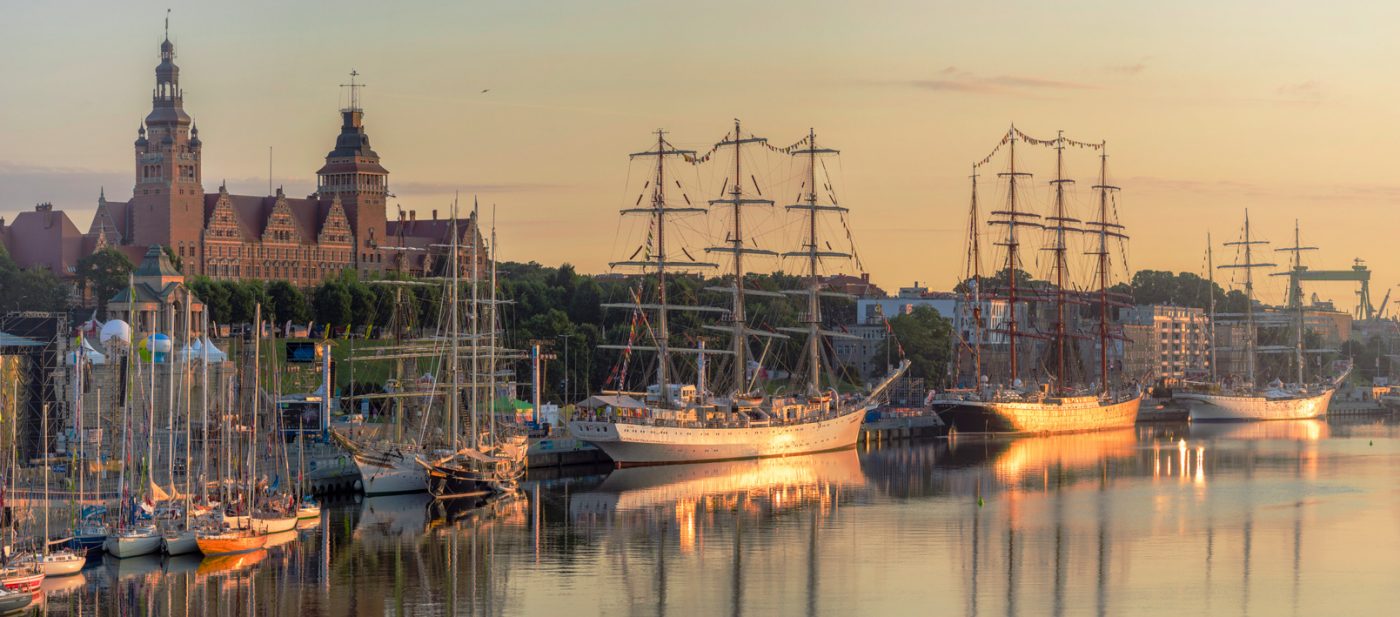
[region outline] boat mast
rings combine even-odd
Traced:
[[[1010,379],[1013,385],[1018,378],[1019,371],[1017,347],[1018,327],[1016,312],[1017,294],[1017,270],[1019,242],[1016,231],[1018,226],[1039,226],[1038,224],[1021,221],[1021,217],[1038,218],[1035,214],[1018,210],[1017,197],[1017,182],[1020,177],[1030,177],[1030,173],[1016,171],[1015,147],[1017,139],[1017,132],[1013,124],[1009,131],[1009,171],[997,174],[1008,179],[1008,205],[1006,211],[996,211],[991,214],[1005,216],[1005,219],[989,221],[990,225],[1005,225],[1007,229],[1007,241],[1001,244],[1007,248],[1007,269],[1009,280],[1007,329],[1008,333],[1010,368]]]
[[[450,356],[449,367],[451,384],[449,401],[444,407],[447,425],[447,434],[451,449],[455,451],[457,447],[459,392],[459,336],[460,332],[458,311],[459,275],[458,232],[457,222],[458,212],[458,201],[454,195],[452,212],[450,248],[451,260],[451,289],[449,297],[449,320]]]
[[[1257,245],[1267,244],[1267,241],[1258,241],[1251,238],[1249,215],[1245,209],[1244,236],[1241,241],[1225,243],[1226,246],[1242,246],[1244,251],[1244,263],[1218,266],[1220,268],[1241,269],[1245,270],[1245,287],[1246,303],[1245,312],[1246,322],[1245,345],[1246,367],[1247,379],[1251,384],[1255,383],[1257,334],[1254,317],[1253,304],[1254,300],[1253,269],[1263,267],[1273,267],[1277,264],[1267,263],[1254,263],[1252,257],[1252,246]]]
[[[1065,360],[1067,339],[1067,330],[1065,320],[1065,296],[1067,265],[1067,233],[1078,230],[1067,227],[1065,223],[1080,222],[1067,216],[1064,200],[1064,186],[1074,181],[1063,177],[1063,158],[1064,142],[1063,131],[1059,131],[1055,142],[1056,158],[1056,177],[1051,182],[1055,192],[1055,213],[1047,219],[1054,222],[1052,228],[1055,233],[1055,244],[1051,249],[1054,255],[1054,265],[1056,292],[1056,335],[1057,358],[1056,390],[1062,394],[1066,392]]]
[[[487,249],[490,261],[490,293],[489,312],[491,317],[487,323],[489,330],[488,357],[487,368],[489,378],[487,394],[488,414],[488,432],[494,446],[497,441],[496,429],[495,425],[497,412],[495,407],[497,378],[497,335],[498,323],[497,270],[496,265],[497,261],[496,248],[497,239],[496,228],[496,209],[493,203],[492,211],[491,239]],[[511,403],[513,406],[513,395]]]
[[[1214,292],[1216,288],[1214,276],[1213,251],[1213,245],[1210,233],[1207,231],[1207,271],[1209,279],[1208,296],[1210,351],[1209,359],[1210,369],[1210,382],[1215,383],[1218,379],[1218,375],[1216,349],[1217,345],[1216,332],[1216,305]]]
[[[1109,192],[1118,190],[1118,187],[1107,184],[1106,166],[1107,162],[1106,143],[1101,143],[1099,184],[1093,187],[1099,191],[1099,220],[1094,222],[1098,229],[1097,265],[1099,282],[1099,316],[1100,392],[1105,396],[1110,394],[1110,378],[1108,368],[1108,342],[1109,304],[1108,299],[1109,259],[1108,240],[1110,236],[1125,238],[1123,234],[1109,229],[1121,229],[1121,226],[1111,222],[1109,218]]]
[[[1301,263],[1301,254],[1305,251],[1317,250],[1317,247],[1305,247],[1301,245],[1300,227],[1299,222],[1295,218],[1295,244],[1291,247],[1280,248],[1274,250],[1282,252],[1291,252],[1293,261],[1291,271],[1289,292],[1290,308],[1295,310],[1295,359],[1297,383],[1301,386],[1304,381],[1304,349],[1305,315],[1303,296],[1301,285],[1303,270]]]
[[[252,379],[251,391],[252,395],[252,413],[249,454],[248,503],[247,515],[251,517],[256,506],[257,484],[256,468],[257,456],[258,410],[259,412],[260,356],[262,327],[261,316],[261,303],[256,303],[255,308],[254,331],[253,341],[254,345]]]
[[[709,201],[709,205],[728,205],[732,207],[733,227],[725,246],[707,248],[707,252],[733,253],[733,277],[735,286],[731,317],[734,384],[733,391],[736,395],[745,394],[748,386],[747,371],[747,336],[745,274],[743,260],[744,254],[776,255],[773,251],[745,247],[742,212],[745,205],[772,205],[773,201],[761,198],[761,191],[755,181],[755,190],[759,192],[760,198],[745,198],[742,179],[742,145],[767,142],[766,138],[752,136],[743,138],[740,121],[735,119],[733,136],[718,142],[717,147],[732,146],[734,150],[734,174],[728,197]]]
[[[479,422],[478,418],[479,402],[480,349],[479,340],[481,310],[479,304],[479,284],[480,276],[479,261],[480,251],[479,242],[480,238],[479,227],[479,201],[474,197],[471,226],[472,237],[471,242],[472,275],[471,292],[471,354],[470,402],[471,430],[470,447],[480,450]]]
[[[977,230],[979,217],[977,197],[977,170],[978,166],[974,163],[971,176],[972,189],[969,219],[969,264],[972,270],[973,290],[972,296],[973,304],[972,310],[973,322],[973,356],[975,371],[974,388],[980,388],[983,374],[981,353],[982,339],[981,325],[982,315],[982,306],[980,297],[981,285],[980,262],[980,235]]]

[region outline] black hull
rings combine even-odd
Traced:
[[[952,404],[944,406],[935,404],[933,408],[940,418],[950,429],[966,433],[1018,433],[1017,429],[1004,415],[994,412],[991,408],[981,405],[966,405]]]

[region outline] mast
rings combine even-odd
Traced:
[[[1065,319],[1065,291],[1068,266],[1067,259],[1067,233],[1080,231],[1066,226],[1067,223],[1078,223],[1077,219],[1069,218],[1066,213],[1064,199],[1064,186],[1075,181],[1063,177],[1063,160],[1064,142],[1063,131],[1059,131],[1055,142],[1056,158],[1056,178],[1051,181],[1055,194],[1054,214],[1046,219],[1053,222],[1051,227],[1055,233],[1054,245],[1050,249],[1054,255],[1054,263],[1053,267],[1055,279],[1056,313],[1055,337],[1057,350],[1056,390],[1062,394],[1066,392],[1066,349],[1068,336]],[[1107,354],[1101,354],[1105,359]]]
[[[656,330],[654,335],[658,357],[657,379],[662,405],[669,405],[671,399],[669,387],[670,379],[669,369],[670,356],[668,311],[674,307],[667,304],[666,275],[668,266],[715,267],[714,263],[667,261],[665,238],[666,221],[668,216],[676,214],[705,212],[704,209],[692,207],[674,207],[666,205],[665,184],[666,180],[664,164],[667,157],[694,157],[695,151],[677,149],[665,140],[665,130],[659,129],[655,132],[656,138],[656,150],[633,153],[628,156],[633,159],[647,157],[656,158],[655,176],[649,184],[652,190],[650,206],[621,209],[621,214],[644,214],[652,217],[652,227],[655,231],[654,246],[648,245],[638,251],[653,249],[643,260],[629,260],[610,263],[611,267],[625,266],[639,268],[643,271],[654,268],[658,294]],[[637,309],[650,307],[631,305]]]
[[[1216,305],[1214,293],[1216,286],[1214,276],[1213,245],[1209,231],[1207,237],[1207,271],[1209,279],[1209,298],[1208,302],[1210,350],[1209,360],[1210,366],[1210,380],[1213,384],[1218,381],[1218,375],[1216,349],[1217,345],[1216,332]]]
[[[495,398],[496,390],[497,344],[498,312],[496,253],[496,209],[493,203],[492,210],[491,241],[487,248],[490,260],[490,301],[489,306],[490,318],[488,322],[489,332],[489,340],[487,370],[489,374],[489,383],[487,392],[488,410],[488,432],[494,446],[497,442],[496,429],[496,415]]]
[[[977,170],[978,166],[974,163],[971,176],[972,189],[969,219],[969,263],[973,282],[972,305],[973,327],[973,356],[975,371],[974,388],[980,388],[983,374],[981,352],[982,341],[981,322],[982,318],[980,258],[980,235],[977,231],[979,217],[977,197]]]
[[[204,503],[208,504],[208,488],[209,436],[208,399],[208,311],[207,307],[202,313],[201,333],[206,340],[201,342],[201,411],[202,431],[201,492]]]
[[[1252,240],[1248,210],[1245,209],[1244,235],[1241,241],[1225,243],[1226,246],[1242,246],[1244,253],[1244,263],[1218,266],[1223,269],[1241,269],[1245,270],[1246,318],[1245,348],[1247,380],[1253,385],[1256,378],[1256,362],[1257,332],[1254,317],[1253,304],[1254,300],[1253,269],[1263,267],[1273,267],[1277,264],[1267,263],[1254,263],[1252,257],[1252,246],[1267,244],[1267,241]]]
[[[1099,299],[1100,303],[1099,318],[1099,336],[1101,393],[1107,396],[1110,392],[1110,377],[1108,371],[1107,349],[1108,345],[1108,300],[1107,296],[1109,272],[1108,232],[1109,224],[1108,194],[1118,188],[1107,184],[1106,167],[1107,157],[1106,146],[1100,157],[1100,181],[1097,187],[1099,191],[1099,240],[1098,251]]]
[[[256,471],[257,453],[258,416],[260,395],[259,390],[260,374],[260,355],[262,328],[261,315],[261,303],[255,304],[253,369],[252,374],[252,412],[249,457],[249,475],[248,516],[252,516],[256,507],[257,483]]]
[[[743,395],[747,389],[747,327],[745,301],[747,293],[744,286],[745,274],[743,259],[744,254],[777,255],[772,251],[746,247],[742,213],[745,205],[773,205],[773,200],[761,199],[761,192],[755,180],[755,190],[759,192],[759,198],[746,198],[744,194],[742,172],[742,145],[767,142],[766,138],[751,136],[745,139],[741,133],[741,122],[735,118],[733,137],[726,136],[716,147],[732,146],[734,153],[734,174],[728,197],[709,201],[709,205],[727,205],[732,207],[733,227],[724,246],[706,248],[707,252],[733,253],[733,265],[734,295],[731,315],[734,393]]]
[[[818,213],[825,211],[841,213],[848,210],[834,203],[827,205],[818,203],[817,182],[818,155],[839,154],[838,150],[818,147],[814,129],[809,129],[806,148],[790,151],[792,156],[807,156],[808,162],[807,193],[799,198],[801,203],[787,206],[788,210],[806,211],[808,220],[808,234],[804,250],[784,253],[783,257],[804,257],[808,263],[808,286],[806,292],[808,303],[805,331],[808,337],[806,348],[809,375],[807,389],[808,395],[817,395],[820,391],[821,351],[821,338],[825,333],[820,329],[822,320],[819,297],[821,293],[820,259],[825,257],[840,258],[850,258],[850,254],[841,252],[820,250],[817,237]]]
[[[471,430],[470,447],[479,450],[480,442],[478,414],[479,406],[479,360],[480,352],[479,337],[481,312],[478,289],[480,277],[479,266],[479,201],[474,197],[471,226],[472,238],[471,257],[472,261],[471,306],[471,354],[470,404]]]
[[[451,289],[449,299],[449,319],[450,355],[449,369],[451,378],[450,397],[448,404],[444,406],[445,419],[447,423],[447,439],[452,450],[456,450],[459,417],[458,416],[460,378],[459,371],[459,349],[460,327],[458,313],[459,273],[458,230],[457,226],[458,208],[457,197],[453,198],[450,248],[451,278]]]
[[[1013,125],[1009,130],[1009,171],[997,174],[1008,179],[1008,201],[1006,210],[990,213],[1005,218],[989,221],[989,225],[1003,225],[1007,227],[1007,240],[1003,243],[997,243],[1007,248],[1007,260],[1006,265],[1009,281],[1007,322],[1010,368],[1010,380],[1014,386],[1019,376],[1017,341],[1019,336],[1016,310],[1017,298],[1017,272],[1019,241],[1016,229],[1021,226],[1041,227],[1040,224],[1021,220],[1025,218],[1040,218],[1036,214],[1019,210],[1017,200],[1017,182],[1022,177],[1031,177],[1030,173],[1017,171],[1015,153],[1018,133]]]
[[[1316,247],[1305,247],[1301,245],[1300,227],[1299,222],[1295,218],[1295,244],[1291,247],[1280,248],[1275,251],[1293,253],[1291,273],[1286,273],[1290,276],[1289,297],[1289,307],[1295,311],[1295,359],[1297,383],[1301,386],[1304,381],[1304,373],[1305,361],[1304,357],[1305,311],[1301,282],[1304,269],[1301,263],[1301,256],[1304,251],[1318,250]]]

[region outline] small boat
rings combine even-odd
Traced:
[[[25,558],[20,562],[37,566],[49,577],[58,577],[74,575],[80,572],[86,563],[85,553],[81,553],[65,549],[51,551],[48,555],[40,555],[36,554]]]
[[[108,536],[107,528],[99,524],[84,524],[74,530],[74,535],[68,540],[67,547],[84,555],[93,555],[101,552]]]
[[[16,592],[5,589],[0,589],[0,613],[7,614],[21,610],[29,606],[33,600],[32,594]]]
[[[321,513],[321,509],[318,503],[307,498],[297,509],[297,518],[301,520],[320,518]]]
[[[142,527],[124,531],[108,536],[103,546],[106,552],[118,558],[127,558],[151,554],[159,551],[162,545],[163,536],[152,527]]]
[[[45,573],[39,568],[32,566],[11,567],[0,571],[0,586],[7,590],[17,592],[33,592],[38,590],[45,578]]]
[[[252,517],[252,528],[254,532],[265,535],[289,531],[295,528],[298,518],[294,515],[290,516],[277,513],[269,513]]]
[[[210,557],[224,555],[230,555],[259,550],[265,547],[267,540],[266,535],[246,530],[200,533],[196,535],[197,546],[204,555]]]
[[[183,531],[171,530],[163,534],[163,547],[166,554],[174,556],[199,552],[199,548],[196,541],[196,535],[193,531],[187,530]]]

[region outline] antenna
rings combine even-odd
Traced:
[[[352,68],[349,74],[351,81],[347,84],[341,84],[341,88],[349,88],[349,93],[348,106],[341,111],[362,111],[359,104],[359,89],[365,87],[365,84],[356,81],[359,74],[357,70]]]
[[[165,19],[164,25],[165,35],[165,39],[168,40],[169,38],[169,19],[172,9],[167,8],[167,13]]]

